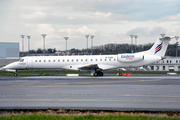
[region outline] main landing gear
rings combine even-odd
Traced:
[[[99,76],[103,76],[104,75],[103,72],[99,71],[95,72],[94,75],[95,77]]]

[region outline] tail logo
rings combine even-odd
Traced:
[[[155,53],[153,54],[155,54],[161,50],[162,48],[162,43],[158,45],[155,49]]]

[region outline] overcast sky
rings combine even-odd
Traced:
[[[41,34],[43,33],[47,34],[46,41],[46,48],[55,48],[58,50],[65,50],[65,42],[64,37],[67,36],[69,37],[68,44],[68,49],[74,48],[79,49],[86,48],[86,40],[85,35],[87,34],[95,36],[93,42],[95,46],[102,45],[110,43],[130,43],[131,39],[129,35],[132,34],[138,34],[138,44],[142,44],[151,43],[155,42],[161,32],[167,35],[172,36],[176,35],[180,36],[180,0],[0,0],[0,42],[20,42],[20,50],[22,50],[21,44],[22,40],[20,36],[22,34],[31,36],[31,49],[43,48],[43,40]],[[25,37],[25,50],[27,50],[27,37]],[[89,48],[91,43],[89,38]],[[171,43],[175,43],[174,39]]]

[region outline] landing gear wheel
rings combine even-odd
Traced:
[[[103,72],[95,72],[94,75],[95,77],[99,76],[103,76]]]
[[[99,76],[103,76],[103,72],[99,72]]]
[[[17,76],[19,75],[16,73],[14,73],[15,78]]]
[[[97,77],[98,75],[97,71],[96,73],[95,71],[94,76]]]

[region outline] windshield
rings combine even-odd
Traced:
[[[22,62],[25,60],[23,59],[18,60],[21,62]]]

